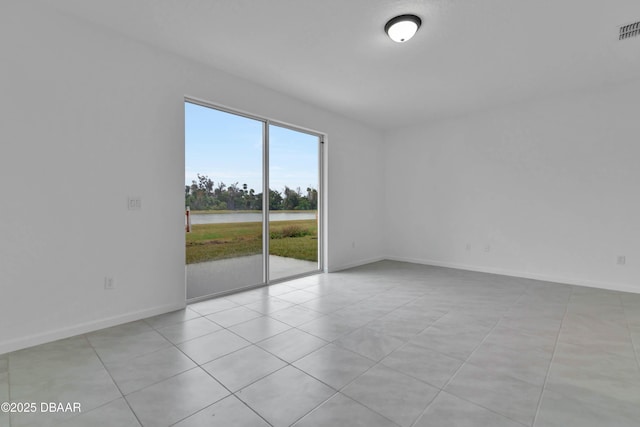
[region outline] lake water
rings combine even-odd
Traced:
[[[237,213],[217,214],[191,214],[191,225],[203,224],[224,223],[253,222],[262,222],[262,213]],[[316,219],[316,211],[302,211],[300,212],[271,212],[269,216],[270,221],[310,220]]]

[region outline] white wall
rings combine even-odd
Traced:
[[[183,211],[184,147],[183,99],[186,95],[327,133],[329,248],[327,267],[332,270],[381,258],[382,235],[370,231],[381,229],[383,213],[371,208],[380,201],[381,137],[378,132],[272,91],[69,18],[29,1],[12,1],[0,3],[0,51],[2,55],[0,93],[0,353],[182,307],[185,301]],[[142,196],[143,209],[137,212],[126,209],[127,196]],[[103,289],[104,275],[114,276],[116,289],[108,292]]]
[[[640,292],[640,158],[638,102],[640,98],[640,81],[615,87],[598,89],[589,93],[560,95],[555,98],[478,113],[464,117],[397,130],[386,135],[387,177],[386,192],[387,256],[396,259],[615,289]],[[626,266],[616,265],[618,255],[626,255]]]

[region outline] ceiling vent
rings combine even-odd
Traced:
[[[619,40],[621,40],[633,37],[638,36],[640,35],[640,21],[631,24],[625,25],[620,27],[619,32]]]

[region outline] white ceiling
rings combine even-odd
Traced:
[[[618,41],[618,26],[640,20],[640,0],[250,0],[43,0],[55,8],[128,36],[212,66],[381,129],[393,128],[577,89],[621,82],[640,77],[640,38]],[[386,37],[382,28],[388,19],[403,13],[417,14],[422,18],[423,26],[413,39],[403,44],[396,44]]]

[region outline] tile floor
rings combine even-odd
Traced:
[[[367,426],[411,427],[444,426],[541,427],[640,426],[640,295],[615,292],[478,273],[392,262],[381,262],[343,272],[311,277],[194,304],[183,310],[7,354],[0,356],[0,402],[81,402],[81,414],[0,414],[0,426],[275,426]]]

